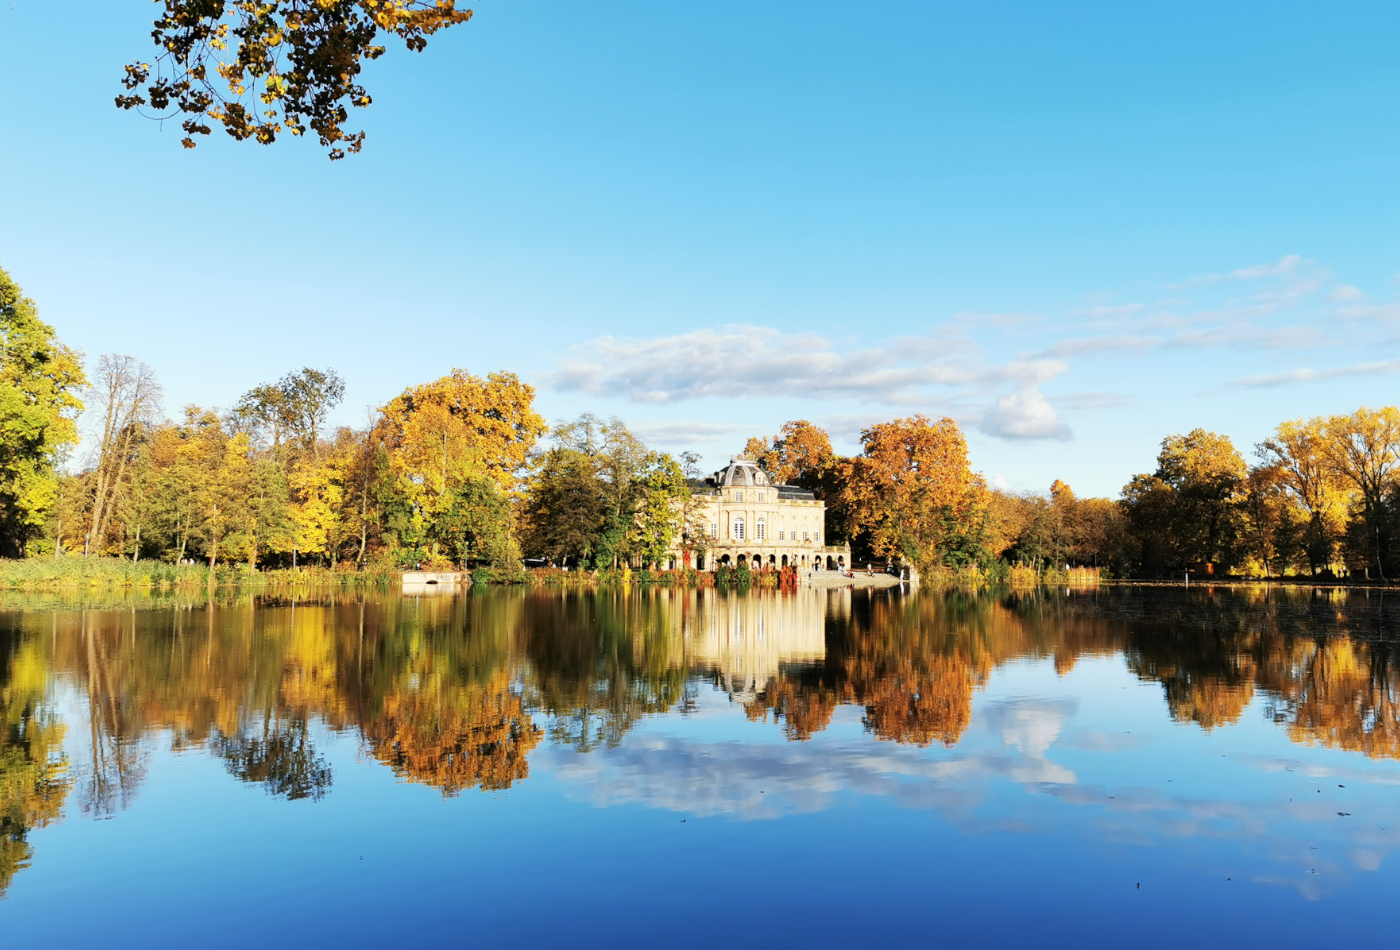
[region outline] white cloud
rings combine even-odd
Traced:
[[[1356,287],[1352,285],[1342,285],[1333,289],[1329,295],[1330,299],[1336,301],[1347,301],[1364,299],[1365,294]]]
[[[1121,334],[1108,336],[1091,337],[1061,341],[1044,350],[1041,356],[1054,357],[1106,352],[1134,350],[1140,351],[1154,348],[1162,344],[1162,338]]]
[[[1251,376],[1232,381],[1219,389],[1245,388],[1273,388],[1297,383],[1321,381],[1350,377],[1400,373],[1400,359],[1353,364],[1349,366],[1320,370],[1302,368],[1282,373]]]
[[[655,405],[711,398],[726,399],[766,396],[882,404],[927,414],[948,414],[979,422],[983,432],[1002,438],[1021,440],[1071,437],[1037,388],[1069,368],[1063,360],[1040,357],[1014,359],[1000,364],[983,362],[968,338],[945,326],[928,335],[893,339],[876,346],[842,352],[829,340],[814,334],[790,334],[768,327],[738,325],[647,339],[603,337],[582,344],[557,371],[545,375],[544,383],[558,390],[584,392]],[[698,436],[719,440],[736,430],[726,427],[701,430],[676,422],[654,433],[677,439]],[[988,412],[978,406],[1009,382],[1015,390],[999,398]],[[866,420],[848,413],[847,421]]]
[[[1338,308],[1335,315],[1348,320],[1378,322],[1390,322],[1400,318],[1400,303],[1389,303],[1387,304],[1364,304]]]
[[[830,341],[814,334],[791,334],[767,327],[739,325],[648,339],[601,337],[584,344],[556,371],[546,375],[545,383],[557,389],[620,397],[636,402],[657,404],[712,397],[729,398],[767,395],[905,403],[915,401],[918,390],[929,386],[964,387],[995,379],[1015,378],[1015,370],[979,366],[966,357],[967,342],[950,334],[897,340],[885,346],[839,353]]]
[[[1042,393],[1032,387],[1026,387],[997,399],[995,406],[983,416],[977,428],[985,434],[1014,441],[1051,439],[1058,440],[1068,440],[1074,438],[1069,428],[1060,423],[1053,408]]]
[[[1223,274],[1207,274],[1191,277],[1183,283],[1168,285],[1168,289],[1176,289],[1193,286],[1209,286],[1232,280],[1257,280],[1270,277],[1292,278],[1300,268],[1315,264],[1313,260],[1304,258],[1296,254],[1287,254],[1274,263],[1252,265],[1236,269]]]
[[[1037,314],[1008,312],[1004,313],[991,313],[975,311],[965,311],[954,314],[950,319],[951,323],[961,326],[976,327],[987,326],[1003,329],[1013,328],[1043,322],[1045,317]]]
[[[814,334],[791,334],[769,327],[738,325],[646,339],[602,336],[575,348],[573,356],[545,378],[552,388],[621,397],[637,402],[666,403],[698,398],[773,395],[905,403],[922,401],[920,391],[928,387],[988,386],[1007,381],[1034,384],[1063,372],[1067,365],[1057,360],[1024,359],[986,366],[973,356],[974,346],[957,331],[943,328],[930,335],[900,338],[866,349],[839,352],[830,340]]]
[[[1290,275],[1296,271],[1300,265],[1314,263],[1310,260],[1305,260],[1295,253],[1283,256],[1279,261],[1272,264],[1260,264],[1234,270],[1229,273],[1228,277],[1233,279],[1252,280],[1273,276]]]
[[[720,442],[730,440],[735,436],[756,434],[750,425],[717,423],[694,421],[676,421],[672,422],[643,422],[629,425],[630,431],[648,444],[689,446],[693,444]]]
[[[1052,404],[1078,410],[1118,409],[1131,407],[1138,402],[1135,398],[1121,393],[1088,391],[1090,392],[1072,392],[1048,397]]]

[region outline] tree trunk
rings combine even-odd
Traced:
[[[102,538],[113,507],[117,492],[123,478],[127,459],[130,453],[132,437],[131,427],[129,425],[116,451],[116,473],[110,477],[105,490],[106,494],[99,505],[95,503],[93,529],[97,538]]]
[[[95,545],[97,537],[97,527],[102,517],[105,499],[114,421],[117,405],[116,393],[109,393],[108,397],[102,437],[100,444],[97,471],[97,481],[93,507],[93,519],[90,525],[84,552],[85,558],[89,556]]]
[[[362,569],[366,547],[367,537],[367,484],[362,490],[362,502],[360,515],[361,519],[360,540],[359,549],[356,562],[357,566],[357,570]]]

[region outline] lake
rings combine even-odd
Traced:
[[[6,946],[626,946],[972,944],[979,946],[1326,946],[1348,938],[1390,938],[1400,921],[1400,593],[1258,587],[960,592],[634,590],[591,593],[494,589],[413,597],[387,593],[91,601],[6,594],[0,606],[0,928]]]

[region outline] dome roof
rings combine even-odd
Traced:
[[[732,458],[730,464],[714,474],[714,482],[720,487],[739,486],[749,486],[766,487],[772,484],[767,474],[753,461],[740,458]]]

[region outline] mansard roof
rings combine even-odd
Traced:
[[[736,457],[731,459],[730,464],[713,475],[712,480],[717,487],[744,486],[766,487],[772,484],[768,475],[753,461]]]
[[[729,465],[692,487],[714,490],[726,487],[770,487],[778,489],[778,498],[784,500],[816,500],[813,493],[798,486],[773,482],[770,476],[754,461],[738,457],[732,457]]]

